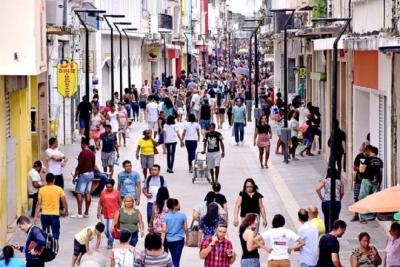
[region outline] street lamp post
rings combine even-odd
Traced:
[[[329,230],[331,230],[334,222],[335,207],[336,193],[336,180],[341,178],[341,170],[337,170],[336,165],[336,157],[339,147],[335,146],[337,138],[338,129],[338,125],[336,125],[337,117],[337,85],[338,51],[338,43],[340,39],[346,30],[350,23],[351,18],[324,18],[322,19],[313,19],[312,22],[344,22],[339,34],[334,41],[333,45],[332,76],[332,95],[331,126],[331,146],[329,162],[329,166],[331,170],[331,181],[330,210],[329,214],[330,218]]]
[[[89,73],[89,29],[85,22],[80,15],[81,13],[92,14],[96,14],[97,17],[97,15],[102,13],[106,13],[106,11],[104,10],[91,9],[88,9],[84,10],[74,10],[74,11],[85,30],[85,69],[85,88],[86,102],[89,103],[90,101],[89,97],[90,93],[90,87],[89,82],[90,78]],[[89,139],[90,138],[89,133],[89,120],[85,120],[85,130],[84,134],[87,139]]]
[[[163,77],[162,82],[164,86],[166,85],[167,73],[167,59],[166,42],[165,35],[170,32],[168,31],[159,31],[162,37],[164,45],[163,49],[163,53],[164,69],[164,73]]]
[[[119,34],[119,35],[120,59],[119,65],[120,69],[120,91],[119,89],[120,95],[119,94],[120,100],[122,100],[123,90],[123,81],[122,64],[122,33],[120,29],[119,29],[117,25],[131,25],[131,23],[129,22],[115,22],[113,23],[117,30]]]
[[[187,55],[186,59],[187,67],[187,73],[189,74],[191,71],[191,55],[189,53],[189,39],[187,35],[188,34],[192,35],[192,32],[189,32],[185,33],[184,31],[184,35],[186,40],[186,51]]]
[[[131,66],[130,49],[130,43],[129,34],[128,36],[127,31],[137,31],[137,28],[124,28],[123,31],[127,39],[127,46],[128,64],[128,88],[130,88],[131,84]]]
[[[111,97],[111,101],[114,102],[114,59],[114,51],[113,28],[108,18],[121,18],[125,17],[124,15],[120,15],[106,14],[107,15],[103,15],[103,17],[107,24],[110,29],[110,37],[111,55]]]

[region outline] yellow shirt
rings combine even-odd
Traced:
[[[39,189],[38,198],[41,199],[42,204],[41,206],[43,215],[60,215],[60,199],[64,196],[64,192],[62,188],[58,186],[54,185],[47,185]]]
[[[90,226],[92,227],[86,227],[79,232],[79,233],[75,235],[75,240],[82,245],[85,245],[88,230],[91,230],[92,232],[92,234],[89,241],[93,240],[96,236],[96,233],[95,226]]]
[[[319,218],[315,218],[311,220],[311,223],[316,226],[317,230],[318,228],[319,235],[325,234],[325,225],[323,220]]]
[[[141,150],[141,154],[144,155],[148,156],[149,155],[154,155],[154,144],[152,139],[150,139],[146,140],[142,138],[139,140],[139,144],[138,144]]]

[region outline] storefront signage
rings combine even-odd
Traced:
[[[311,72],[310,77],[311,80],[324,81],[326,81],[326,73],[318,72]]]
[[[306,68],[304,67],[299,67],[298,70],[298,75],[299,79],[306,79],[307,75]]]
[[[78,88],[78,64],[72,60],[70,61],[65,61],[57,65],[57,88],[58,92],[64,97],[68,97],[67,98],[71,97],[77,92]]]

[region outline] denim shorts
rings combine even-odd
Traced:
[[[84,119],[80,118],[79,121],[79,128],[81,129],[85,128],[85,124],[86,124]]]
[[[206,130],[208,130],[210,125],[210,120],[200,120],[199,123],[201,127],[201,129]]]
[[[92,172],[87,172],[79,175],[77,181],[75,191],[80,194],[90,193],[91,189],[92,181],[94,178],[94,173]]]

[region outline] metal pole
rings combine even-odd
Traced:
[[[122,100],[123,90],[123,80],[122,63],[122,36],[121,31],[117,28],[119,33],[119,37],[120,55],[120,65],[119,63],[120,71],[120,91],[119,89],[120,94],[119,96],[120,100]]]
[[[114,81],[114,52],[113,31],[113,27],[112,27],[105,14],[105,16],[103,16],[106,22],[110,29],[110,38],[111,56],[111,60],[110,58],[111,64],[110,63],[111,72],[111,101],[114,102]]]
[[[252,75],[252,42],[253,32],[250,37],[249,50],[249,57],[248,61],[249,67],[249,76],[250,86],[250,90],[251,92],[252,81],[252,77],[251,79]]]
[[[228,65],[230,68],[231,64],[231,36],[230,38],[231,34],[232,33],[228,32]]]
[[[331,184],[330,207],[330,219],[329,230],[331,230],[334,222],[334,216],[336,209],[335,205],[336,203],[336,179],[340,179],[341,175],[340,170],[336,170],[336,156],[338,147],[333,144],[336,144],[338,125],[336,125],[337,117],[337,74],[338,52],[338,43],[341,37],[346,30],[350,22],[350,19],[348,19],[345,24],[342,28],[339,34],[336,38],[333,45],[333,58],[332,62],[333,66],[332,71],[332,100],[331,123],[331,141],[330,160],[329,164],[331,169]]]
[[[258,91],[259,73],[259,65],[258,50],[258,46],[257,33],[259,26],[255,29],[254,34],[254,40],[255,58],[255,80],[254,78],[255,90],[254,94],[255,102],[255,109],[258,109],[259,100],[258,97]]]
[[[165,34],[166,33],[162,34],[164,45],[164,59],[163,57],[164,63],[164,71],[163,82],[164,86],[166,85],[167,73],[167,68],[166,64],[167,60],[166,61],[167,56],[166,51],[166,43]]]
[[[218,49],[217,38],[214,38],[215,43],[214,47],[215,51],[216,65],[218,68]]]
[[[123,30],[125,35],[127,39],[127,45],[128,61],[128,88],[131,88],[131,66],[130,49],[130,39],[128,35],[125,30]]]

